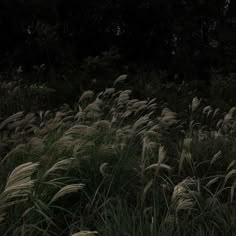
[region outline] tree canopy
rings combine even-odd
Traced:
[[[49,66],[59,67],[64,63],[76,63],[88,56],[94,56],[115,46],[128,60],[140,63],[149,63],[160,69],[166,69],[182,75],[185,79],[194,78],[206,78],[211,68],[219,69],[226,65],[232,64],[235,53],[230,58],[226,56],[235,43],[235,17],[236,13],[235,2],[228,0],[183,0],[179,1],[171,0],[99,0],[81,1],[73,0],[69,1],[61,0],[10,0],[12,1],[2,0],[0,4],[0,17],[1,37],[0,54],[1,52],[0,67],[2,68],[21,65],[29,70],[34,65],[45,64]]]

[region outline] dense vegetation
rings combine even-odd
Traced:
[[[0,5],[0,24],[1,30],[0,57],[0,235],[5,236],[163,236],[236,235],[236,59],[236,1],[224,0],[142,0],[92,0],[86,1],[70,0],[1,0]]]
[[[1,178],[0,211],[1,219],[0,230],[3,235],[71,235],[79,231],[78,235],[130,235],[134,236],[165,235],[232,235],[236,233],[235,209],[236,163],[235,159],[236,151],[236,107],[222,110],[196,97],[186,102],[190,104],[177,113],[171,110],[167,104],[155,98],[140,100],[132,96],[132,91],[121,88],[127,76],[123,75],[116,80],[113,87],[96,94],[91,91],[85,91],[73,108],[65,105],[56,111],[48,110],[32,113],[19,112],[1,121],[0,125],[1,135],[1,161],[0,172]]]

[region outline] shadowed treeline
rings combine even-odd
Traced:
[[[48,0],[50,1],[37,0],[31,1],[13,0],[11,1],[1,1],[0,8],[1,43],[0,48],[1,56],[0,67],[6,70],[21,66],[26,73],[32,72],[33,66],[46,65],[45,80],[58,78],[60,73],[69,71],[83,59],[89,56],[96,56],[113,47],[118,48],[119,52],[125,59],[122,63],[135,63],[139,65],[148,64],[153,66],[157,70],[167,70],[171,79],[177,76],[182,80],[201,79],[210,79],[211,68],[224,70],[228,71],[232,69],[235,62],[235,53],[232,54],[232,48],[235,48],[235,1],[223,0],[200,0],[188,1],[160,0],[156,1],[150,0],[141,1],[135,0],[122,0],[104,1],[98,0],[82,1]]]

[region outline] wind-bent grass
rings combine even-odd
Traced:
[[[235,191],[236,183],[236,108],[232,108],[226,113],[210,106],[202,105],[202,99],[194,98],[187,109],[183,108],[183,113],[179,114],[153,99],[141,100],[132,98],[130,90],[119,90],[115,88],[109,88],[97,95],[90,91],[84,93],[75,108],[65,107],[57,111],[43,111],[27,114],[21,111],[0,122],[0,141],[4,150],[0,153],[0,232],[7,236],[38,235],[85,235],[89,236],[100,235],[129,236],[188,235],[234,235],[236,231]],[[113,85],[120,84],[127,77],[121,76]]]

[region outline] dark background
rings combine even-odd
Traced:
[[[0,0],[0,27],[1,31],[0,42],[0,61],[1,79],[12,79],[15,72],[20,68],[21,77],[24,81],[35,82],[45,82],[57,89],[66,87],[70,89],[69,94],[73,94],[73,89],[81,91],[91,86],[92,81],[96,81],[94,87],[98,89],[107,85],[120,73],[140,73],[148,71],[165,71],[164,81],[190,81],[194,80],[205,81],[207,85],[214,78],[216,73],[225,76],[235,72],[236,58],[236,1],[222,0],[134,0],[91,0],[87,1],[69,0]],[[145,81],[149,80],[147,75]]]

